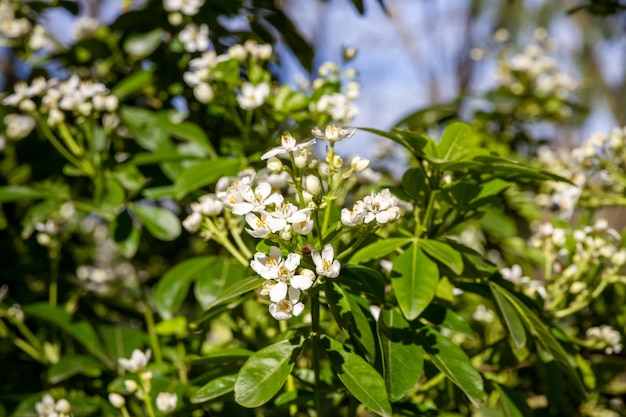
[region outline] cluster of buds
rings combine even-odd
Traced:
[[[37,402],[35,406],[36,411],[38,417],[69,417],[71,412],[71,405],[67,399],[60,399],[56,401],[50,394],[44,394],[41,401]]]
[[[168,19],[171,24],[177,26],[181,24],[186,16],[188,18],[196,15],[204,4],[206,0],[163,0],[163,9],[168,12]]]
[[[128,394],[134,394],[139,400],[150,401],[150,393],[152,389],[152,372],[146,369],[150,361],[151,351],[148,349],[145,353],[141,350],[135,349],[132,353],[130,359],[122,358],[118,359],[118,364],[126,371],[130,373],[138,374],[140,383],[139,385],[134,379],[126,379],[123,383]],[[177,394],[168,392],[160,392],[156,398],[156,403],[158,410],[164,413],[169,413],[175,410],[178,398]],[[128,415],[126,408],[126,400],[123,395],[112,391],[109,395],[109,402],[116,408],[123,409],[124,415]]]
[[[300,143],[290,134],[283,134],[280,145],[262,154],[261,160],[268,162],[266,168],[258,171],[246,169],[234,177],[222,177],[216,184],[215,193],[205,195],[191,205],[191,212],[183,222],[183,227],[192,232],[200,231],[204,237],[214,239],[229,250],[235,249],[235,256],[249,251],[237,234],[243,230],[253,238],[271,242],[267,252],[250,253],[252,269],[265,280],[260,293],[269,297],[271,315],[278,320],[285,320],[301,314],[304,308],[302,300],[303,292],[309,290],[321,278],[337,278],[342,267],[335,257],[335,249],[331,243],[322,241],[322,230],[327,230],[331,204],[336,201],[345,180],[368,168],[369,161],[356,156],[349,167],[343,167],[342,159],[334,153],[334,143],[350,137],[356,132],[331,125],[322,130],[317,128],[311,130],[314,138]],[[399,219],[398,199],[386,189],[363,198],[362,222],[376,226]],[[318,139],[330,144],[325,160],[321,162],[313,156],[312,147]],[[225,235],[227,230],[241,246],[237,251]]]

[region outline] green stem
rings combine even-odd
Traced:
[[[179,356],[179,360],[177,364],[178,372],[181,383],[186,384],[188,383],[187,368],[185,361],[186,353],[185,348],[183,343],[179,340],[177,343],[178,354]]]
[[[16,346],[32,357],[39,362],[44,363],[45,365],[45,361],[41,352],[37,351],[35,348],[25,341],[17,337],[14,341],[14,345]]]
[[[143,311],[146,324],[153,353],[156,362],[160,364],[163,360],[159,342],[156,332],[155,324],[153,316],[151,311],[147,304],[143,304]]]
[[[40,130],[42,131],[44,135],[58,152],[69,162],[86,173],[83,161],[78,159],[65,148],[48,127],[44,122],[39,123]]]
[[[320,360],[319,356],[320,354],[319,350],[320,346],[320,313],[319,294],[318,292],[311,296],[311,315],[312,329],[311,333],[313,345],[313,353],[312,362],[314,374],[314,385],[315,407],[316,413],[318,417],[324,416],[323,409],[323,403],[324,399],[322,393],[320,385]]]
[[[246,267],[249,265],[249,261],[235,248],[225,234],[213,223],[212,219],[205,219],[205,223],[214,236],[216,241],[222,245],[230,254],[244,266]]]
[[[246,245],[243,241],[241,237],[241,229],[236,227],[231,227],[233,228],[229,228],[230,233],[235,241],[235,242],[245,257],[249,259],[253,257],[252,253],[250,251]],[[225,218],[228,224],[230,224],[231,220],[230,212],[225,211]]]
[[[84,150],[74,139],[69,129],[65,123],[60,123],[57,127],[61,138],[72,153],[78,157],[82,156],[84,154]]]
[[[358,238],[355,243],[351,244],[348,248],[338,255],[336,257],[337,260],[341,260],[345,257],[351,254],[355,251],[358,250],[361,244],[368,237],[375,227],[375,223],[371,222],[367,227],[361,230],[361,234]]]
[[[144,389],[144,402],[148,416],[151,417],[156,417],[153,406],[152,405],[151,397],[149,392],[145,387],[143,380],[142,381],[142,385],[144,386],[143,391]]]
[[[125,406],[126,405],[122,406],[121,410],[123,417],[130,417],[127,407]]]
[[[22,334],[35,349],[39,350],[43,349],[40,341],[30,330],[22,321],[16,321],[13,323]]]
[[[287,378],[286,387],[287,392],[296,392],[294,375],[290,373]],[[289,407],[289,417],[294,417],[298,414],[298,409],[297,404],[291,404]],[[288,330],[288,326],[286,321],[279,321],[279,325],[280,327],[281,333],[286,333]]]

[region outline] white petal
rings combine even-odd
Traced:
[[[322,252],[322,258],[329,261],[333,259],[334,257],[334,250],[331,244],[326,244]]]
[[[313,282],[311,278],[311,277],[303,275],[294,275],[290,280],[291,287],[302,290],[306,290],[310,288],[312,286]]]
[[[235,214],[240,215],[244,215],[250,213],[255,207],[253,204],[245,202],[240,202],[242,203],[237,203],[233,205],[231,211]]]
[[[298,316],[303,312],[304,308],[304,304],[300,302],[298,302],[298,303],[294,305],[292,309],[292,313],[294,316]]]
[[[274,285],[270,291],[270,300],[273,302],[277,303],[283,300],[284,300],[287,295],[288,289],[288,285],[283,282],[279,282]]]

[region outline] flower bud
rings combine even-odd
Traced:
[[[124,381],[124,385],[126,389],[129,393],[133,393],[138,390],[138,385],[136,382],[136,381],[129,379],[125,380]]]
[[[267,164],[267,168],[270,173],[280,173],[283,169],[283,164],[281,160],[276,157],[272,157],[268,159]]]
[[[268,44],[263,44],[265,45],[260,45],[257,47],[257,51],[259,59],[264,60],[268,60],[271,58],[272,54],[272,45]]]
[[[214,97],[214,92],[210,85],[206,83],[200,83],[194,87],[193,90],[194,95],[199,102],[203,104],[206,104],[212,101]]]
[[[247,57],[247,51],[245,47],[240,44],[236,44],[229,48],[227,52],[229,57],[238,61],[244,61]]]
[[[53,127],[59,124],[59,123],[63,123],[65,119],[65,114],[61,111],[58,109],[54,108],[50,110],[48,117],[47,122],[50,127]]]
[[[357,156],[356,156],[352,159],[351,163],[351,167],[354,171],[358,172],[361,172],[368,168],[370,164],[370,160]]]
[[[120,409],[121,408],[125,405],[125,398],[121,395],[117,393],[109,393],[108,397],[109,401],[113,407]]]
[[[58,413],[65,414],[69,414],[71,410],[70,402],[66,399],[60,399],[60,400],[56,402],[56,406],[55,408]]]
[[[304,168],[307,165],[309,157],[309,153],[307,149],[303,149],[301,150],[296,152],[294,156],[295,163],[296,167],[300,168]]]
[[[177,402],[177,394],[173,393],[166,392],[162,392],[157,395],[156,402],[157,407],[160,411],[164,413],[168,413],[172,411],[176,408]]]
[[[171,25],[176,26],[180,25],[182,23],[183,19],[181,13],[175,12],[173,13],[169,13],[168,16],[168,21]]]
[[[314,175],[307,175],[304,179],[304,189],[313,195],[317,195],[320,193],[321,189],[321,183],[318,177]]]

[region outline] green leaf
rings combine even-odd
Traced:
[[[209,139],[204,131],[199,126],[192,122],[188,121],[176,122],[172,121],[171,116],[166,112],[156,113],[156,126],[171,136],[183,140],[195,143],[209,156],[212,158],[217,158],[218,156]]]
[[[102,325],[98,327],[98,331],[110,357],[117,358],[129,358],[134,350],[143,348],[149,341],[147,334],[140,330],[129,327],[123,324],[117,324],[113,325]]]
[[[234,175],[238,172],[240,165],[239,159],[222,158],[202,162],[194,165],[181,172],[175,182],[176,196],[179,200],[191,192],[197,190],[214,182],[221,177]]]
[[[571,385],[580,393],[584,393],[585,391],[581,381],[566,352],[550,331],[546,324],[524,304],[520,300],[497,283],[491,281],[488,283],[493,293],[497,292],[513,306],[526,326],[537,339],[542,348],[551,355],[559,369],[566,375]]]
[[[432,363],[449,379],[462,390],[476,406],[485,398],[484,386],[482,378],[465,353],[459,346],[432,328],[424,326],[417,331],[417,337],[427,354]]]
[[[217,364],[222,364],[235,361],[245,360],[255,352],[246,349],[238,348],[229,348],[222,350],[212,352],[201,357],[191,359],[192,364],[196,365]]]
[[[131,208],[140,219],[150,234],[161,240],[168,241],[176,239],[181,234],[181,222],[175,214],[165,208],[157,207],[140,206],[135,204],[132,204]]]
[[[442,306],[436,303],[431,303],[425,311],[421,314],[421,318],[425,319],[432,323],[444,328],[461,333],[472,339],[474,338],[474,333],[470,325],[459,315],[450,309]]]
[[[505,296],[492,286],[490,285],[491,290],[497,305],[500,316],[506,327],[516,349],[522,349],[526,344],[526,331],[521,319],[514,306],[507,300]]]
[[[207,267],[215,261],[213,257],[195,257],[184,261],[176,265],[170,269],[162,276],[157,285],[155,292],[155,303],[158,313],[164,318],[171,318],[180,308],[187,295],[190,286],[193,280],[197,278]]]
[[[471,147],[470,138],[472,131],[471,127],[464,123],[457,122],[448,125],[444,131],[439,145],[439,149],[441,154],[441,158],[445,160],[451,160],[456,161],[460,160],[465,156],[467,149]]]
[[[498,401],[503,413],[503,417],[523,417],[526,415],[521,412],[517,406],[499,384],[494,384],[495,387],[499,394],[499,399]]]
[[[127,77],[117,83],[111,91],[111,93],[117,97],[121,101],[125,100],[125,99],[141,92],[152,83],[153,72],[150,70],[139,70],[132,73]]]
[[[364,405],[369,408],[375,413],[382,416],[391,416],[392,412],[385,386],[385,381],[375,369],[359,355],[351,351],[343,344],[325,335],[321,335],[321,342],[325,349],[334,371],[347,389]]]
[[[299,340],[285,340],[266,347],[253,354],[243,365],[234,384],[235,400],[242,406],[250,408],[258,407],[269,401],[283,386],[295,363],[298,351],[302,344],[303,338]]]
[[[383,359],[383,366],[386,386],[391,402],[399,401],[417,384],[423,371],[424,353],[423,347],[415,343],[413,332],[408,323],[397,309],[388,310],[383,308],[378,324],[378,328]]]
[[[414,168],[412,169],[408,169],[403,176],[402,181],[402,189],[416,202],[424,204],[425,198],[430,189],[427,180],[426,176],[422,168]]]
[[[47,194],[45,190],[31,187],[23,186],[2,186],[0,189],[0,203],[10,202],[14,201],[30,199],[34,199],[45,198]]]
[[[206,402],[220,397],[233,391],[238,374],[230,374],[221,376],[209,382],[199,389],[190,400],[194,404]]]
[[[260,287],[265,280],[265,279],[255,276],[240,281],[233,284],[226,288],[223,292],[209,307],[209,309],[224,303],[229,302],[245,293],[249,292]]]
[[[71,336],[84,346],[87,350],[101,361],[108,366],[113,366],[112,362],[105,354],[96,333],[90,323],[86,321],[71,322],[71,317],[65,310],[58,306],[54,307],[44,302],[24,306],[23,310],[26,314],[51,323],[60,328]]]
[[[346,293],[338,283],[333,281],[327,281],[327,294],[331,311],[340,327],[344,330],[348,331],[353,338],[362,346],[372,360],[376,357],[376,347],[374,337],[368,320],[362,310],[354,299],[352,299],[350,294]]]
[[[187,318],[184,316],[179,315],[162,321],[158,323],[155,327],[156,334],[162,336],[175,336],[178,338],[185,338],[188,334]]]
[[[400,275],[396,277],[392,277],[392,286],[394,290],[396,298],[401,309],[406,318],[411,321],[417,318],[423,310],[427,307],[434,297],[436,292],[439,279],[439,272],[436,264],[427,256],[423,253],[418,244],[414,242],[399,256],[393,261],[393,271]]]
[[[102,368],[102,363],[90,356],[80,355],[66,355],[62,357],[59,362],[50,366],[47,372],[47,381],[51,384],[56,384],[76,375],[81,374],[93,377],[99,376],[103,367]]]
[[[446,243],[437,240],[426,239],[418,241],[420,247],[424,252],[450,269],[454,274],[461,275],[463,271],[463,261],[461,253],[457,251],[452,247]]]
[[[216,262],[209,265],[195,278],[194,293],[197,301],[203,309],[207,309],[223,293],[224,289],[233,284],[243,280],[245,274],[245,270],[241,264],[232,259],[216,259]]]
[[[360,249],[355,253],[354,253],[350,259],[350,264],[356,264],[368,261],[374,259],[379,259],[395,251],[399,248],[409,243],[413,238],[392,238],[382,239],[375,242]]]
[[[150,55],[156,48],[162,44],[165,32],[162,28],[158,28],[147,33],[137,34],[133,34],[128,37],[123,44],[123,48],[125,52],[136,60],[140,60]]]

